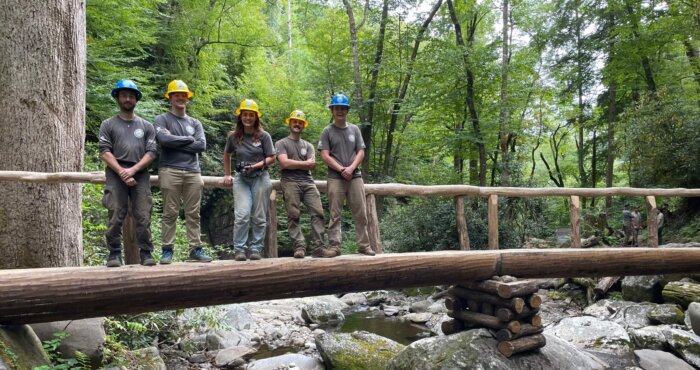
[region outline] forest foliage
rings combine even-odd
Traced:
[[[203,122],[209,146],[201,159],[204,175],[221,176],[224,139],[234,120],[233,110],[243,98],[253,98],[261,105],[263,125],[277,141],[288,133],[283,119],[294,109],[304,110],[311,121],[304,138],[315,144],[330,116],[326,106],[331,93],[343,92],[351,98],[351,122],[358,124],[368,145],[364,169],[369,183],[465,184],[489,186],[564,187],[700,187],[700,118],[700,3],[687,1],[507,0],[492,1],[416,0],[287,0],[87,0],[87,157],[96,158],[94,143],[100,122],[117,112],[109,93],[117,79],[131,78],[145,94],[136,111],[147,120],[168,109],[163,93],[170,79],[183,79],[196,94],[187,112]],[[382,199],[382,236],[396,251],[456,248],[452,200]],[[527,237],[551,235],[552,228],[566,224],[566,202],[556,199],[506,201],[501,223],[503,247],[515,247]],[[473,248],[485,247],[485,201],[476,199],[466,207]],[[91,211],[85,215],[87,227],[99,234],[99,191],[85,186]],[[602,200],[584,199],[582,206],[590,212],[606,209],[611,216],[620,212],[624,198],[605,205]],[[209,191],[204,202],[223,202],[218,193]],[[319,165],[314,172],[315,179],[325,179],[325,166]],[[100,167],[99,161],[85,160],[90,171]],[[86,244],[97,244],[86,231]]]

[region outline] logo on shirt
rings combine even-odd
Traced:
[[[306,148],[302,148],[300,151],[300,153],[303,157],[304,156],[307,154],[307,150]]]
[[[355,135],[352,135],[352,134],[348,136],[349,141],[352,143],[354,143],[356,139],[355,140]]]
[[[139,139],[144,137],[144,132],[143,130],[139,128],[134,131],[134,136]]]
[[[195,131],[193,127],[188,125],[186,128],[187,133],[191,135],[193,135]]]
[[[255,147],[259,147],[261,145],[261,141],[257,141],[259,142],[254,142],[251,144]]]

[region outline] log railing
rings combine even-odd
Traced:
[[[467,222],[464,216],[464,197],[480,197],[487,198],[488,210],[488,249],[499,249],[498,232],[498,197],[547,197],[551,196],[569,197],[571,233],[571,246],[576,248],[581,246],[580,231],[580,197],[640,196],[645,198],[647,209],[648,247],[658,247],[657,230],[657,219],[658,211],[655,197],[700,197],[700,189],[629,188],[625,187],[599,188],[529,188],[507,187],[480,187],[468,185],[439,185],[429,186],[389,183],[385,184],[364,184],[367,200],[370,242],[379,252],[383,252],[376,209],[376,196],[410,197],[454,197],[459,245],[462,250],[470,250],[467,227]],[[105,184],[104,172],[80,172],[46,173],[15,171],[0,171],[0,181],[12,181],[36,183],[82,183]],[[277,191],[281,190],[279,180],[273,180],[273,191],[271,198],[265,254],[269,257],[277,257],[276,203]],[[222,177],[203,176],[204,187],[225,188]],[[322,192],[326,191],[326,181],[315,181],[317,188]],[[159,186],[158,176],[151,176],[151,185]]]

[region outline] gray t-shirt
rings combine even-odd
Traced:
[[[155,121],[156,138],[161,147],[160,164],[161,168],[168,167],[197,173],[201,171],[198,160],[198,153],[203,152],[206,148],[206,141],[201,122],[198,120],[189,116],[179,117],[169,112],[156,116]],[[171,133],[167,134],[163,129],[166,129]]]
[[[227,153],[233,153],[236,161],[232,164],[234,169],[238,162],[247,162],[253,164],[261,161],[265,158],[275,154],[272,140],[270,135],[267,131],[262,131],[260,137],[260,141],[255,143],[253,141],[253,135],[244,134],[240,145],[236,141],[236,137],[233,133],[228,136],[224,151]]]
[[[286,137],[274,143],[277,155],[285,154],[289,160],[305,161],[315,157],[314,147],[308,142],[302,139],[296,140]],[[310,170],[294,169],[284,169],[280,171],[282,180],[301,182],[314,182]]]
[[[339,128],[333,124],[328,125],[322,132],[318,145],[318,150],[328,150],[331,157],[335,159],[340,164],[345,167],[351,165],[359,151],[365,149],[365,145],[359,127],[348,122],[345,128]],[[342,174],[328,167],[328,177],[342,179]],[[358,169],[352,177],[360,177],[361,173]]]
[[[102,122],[99,131],[99,145],[100,154],[107,151],[111,152],[120,164],[130,166],[137,163],[148,153],[155,159],[157,156],[157,148],[155,136],[155,129],[151,123],[140,117],[136,116],[133,120],[127,121],[117,115]]]

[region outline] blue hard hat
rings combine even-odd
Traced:
[[[141,100],[142,94],[138,89],[135,83],[131,80],[126,79],[122,79],[117,82],[114,88],[111,93],[111,96],[116,99],[118,95],[120,90],[126,89],[131,90],[135,92],[137,101]]]
[[[349,110],[350,108],[348,97],[343,94],[339,93],[340,94],[336,94],[331,97],[331,101],[328,107],[331,108],[334,106],[342,106],[347,107]]]

